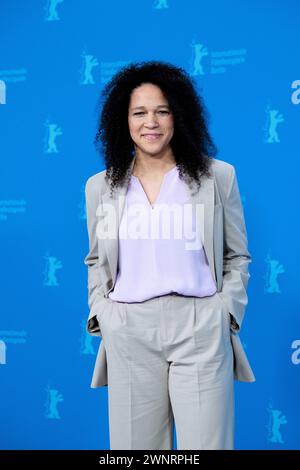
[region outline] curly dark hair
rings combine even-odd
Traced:
[[[97,132],[94,141],[97,150],[102,153],[101,143],[104,150],[104,157],[106,168],[106,181],[110,180],[111,193],[115,186],[122,185],[129,176],[129,167],[133,157],[134,143],[130,135],[128,125],[128,109],[132,90],[144,83],[151,83],[159,87],[167,100],[174,118],[174,132],[170,144],[179,172],[179,176],[191,181],[196,181],[199,187],[201,183],[201,175],[210,175],[209,170],[212,159],[218,151],[208,131],[208,113],[202,98],[198,94],[192,79],[184,69],[162,61],[149,61],[132,63],[119,70],[106,85],[102,91],[97,109],[102,108],[98,122]]]

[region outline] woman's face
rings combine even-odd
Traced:
[[[173,117],[167,101],[159,87],[150,83],[146,83],[137,87],[132,91],[128,111],[128,124],[131,137],[135,145],[135,150],[139,149],[142,153],[154,155],[161,153],[167,149],[174,132]]]

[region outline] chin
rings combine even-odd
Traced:
[[[146,147],[148,148],[143,148],[141,149],[144,153],[153,154],[155,155],[161,153],[164,149],[164,147],[155,147],[153,146],[152,148]]]

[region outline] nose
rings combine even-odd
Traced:
[[[145,124],[148,128],[149,126],[152,127],[156,127],[157,125],[157,118],[154,114],[148,113],[150,114],[146,117],[145,122]]]

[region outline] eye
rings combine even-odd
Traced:
[[[163,110],[161,110],[157,112],[160,112],[158,113],[166,114],[170,114],[169,111]],[[139,115],[144,114],[144,112],[136,112],[132,115]]]

